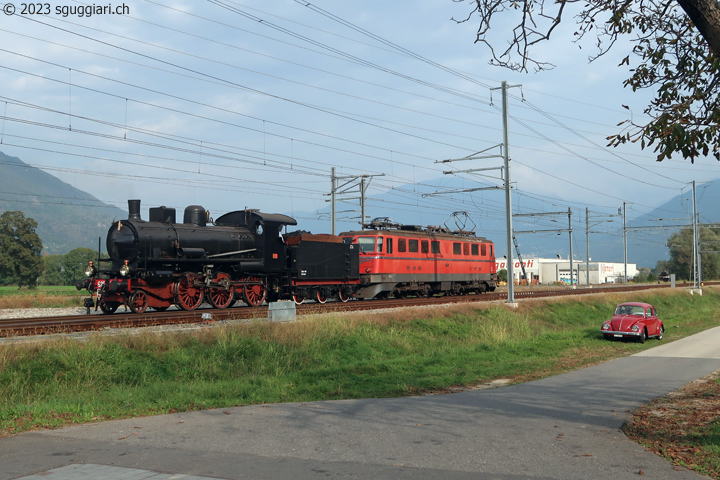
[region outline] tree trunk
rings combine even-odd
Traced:
[[[690,18],[708,44],[712,53],[716,56],[720,56],[720,3],[715,0],[677,0],[679,4]]]

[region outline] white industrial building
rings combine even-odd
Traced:
[[[528,258],[522,261],[525,270],[527,283],[540,284],[549,284],[560,282],[570,285],[570,262],[566,259]],[[596,262],[590,261],[589,266],[589,284],[616,283],[623,283],[625,275],[625,263]],[[573,259],[573,283],[577,285],[587,285],[587,264],[583,261]],[[515,283],[526,283],[521,281],[523,274],[519,260],[514,258],[513,272]],[[627,263],[627,276],[630,281],[638,272],[635,264]],[[496,266],[498,271],[503,269],[507,270],[507,259],[501,258],[496,260]]]

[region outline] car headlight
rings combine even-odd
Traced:
[[[637,332],[639,331],[639,327],[636,323],[636,325],[633,325],[632,330],[633,332]]]
[[[602,326],[602,330],[608,330],[610,329],[610,325],[608,323],[604,323]]]
[[[128,264],[128,263],[127,259],[124,264],[120,269],[120,275],[124,277],[130,274],[130,268]]]
[[[92,260],[88,265],[85,271],[86,278],[87,277],[91,277],[95,276],[96,272],[96,270],[94,266]]]

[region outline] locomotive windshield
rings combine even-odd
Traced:
[[[358,237],[358,244],[360,248],[360,253],[371,253],[375,251],[375,237]]]
[[[375,237],[358,237],[358,245],[360,245],[360,253],[375,253]],[[382,253],[383,241],[383,237],[377,237],[377,252]]]

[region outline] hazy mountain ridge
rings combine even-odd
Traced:
[[[639,216],[628,222],[628,258],[634,258],[639,266],[655,267],[657,260],[664,260],[669,259],[669,250],[665,243],[672,233],[681,229],[680,225],[690,225],[692,221],[692,188],[688,187],[683,192],[657,207],[650,213]],[[696,185],[696,202],[697,210],[700,215],[699,223],[720,223],[720,182],[713,180]],[[664,239],[661,245],[644,243],[643,238],[648,232],[654,233]]]
[[[98,248],[98,237],[104,238],[113,219],[126,218],[128,214],[121,209],[106,204],[89,194],[37,168],[26,164],[16,157],[12,157],[0,152],[0,212],[11,211],[22,211],[25,217],[33,218],[38,224],[36,231],[42,240],[45,254],[62,254],[79,247]]]

